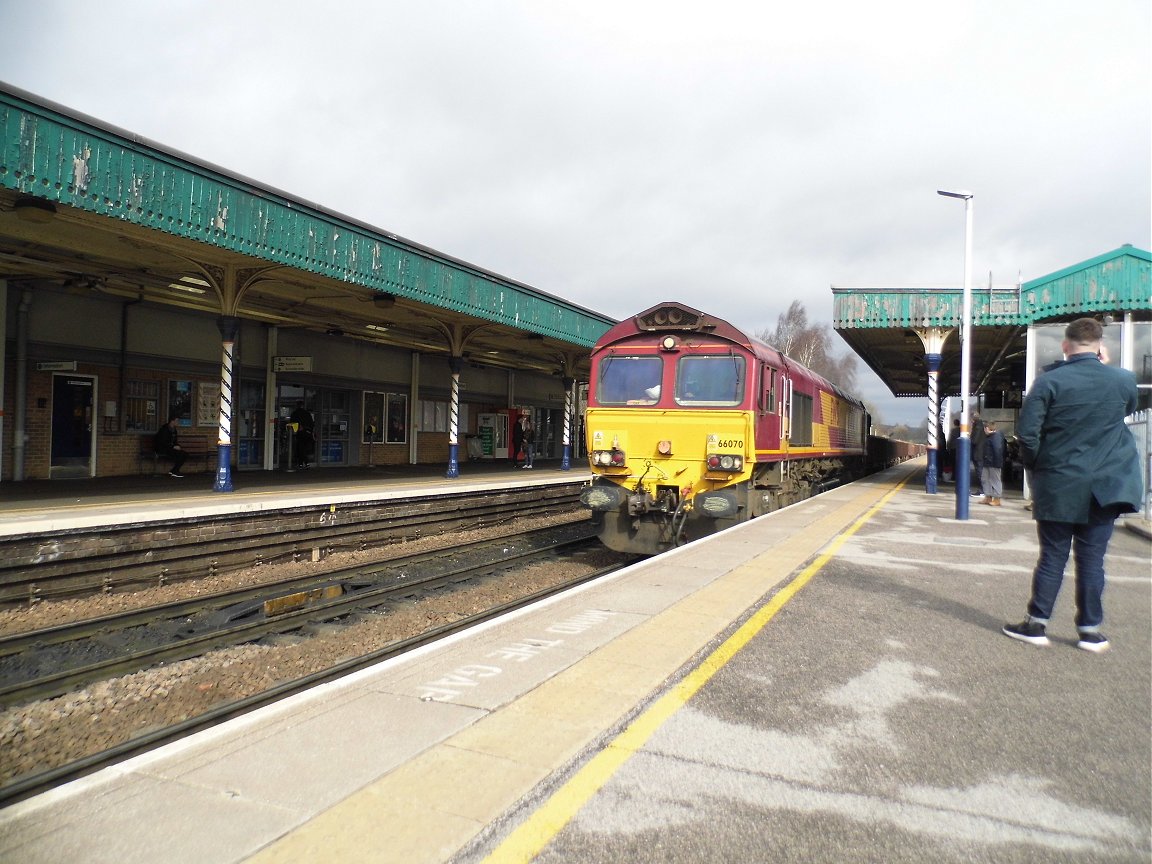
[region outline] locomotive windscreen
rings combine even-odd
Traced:
[[[662,357],[654,356],[617,356],[611,355],[600,360],[599,375],[596,397],[600,404],[631,405],[653,405],[658,401],[663,367]]]
[[[734,406],[742,401],[745,388],[745,358],[737,355],[712,356],[688,355],[680,358],[677,369],[676,390],[676,400],[679,404],[719,406]]]

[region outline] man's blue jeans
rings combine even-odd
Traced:
[[[1074,550],[1076,581],[1076,627],[1081,631],[1098,630],[1103,620],[1102,596],[1105,584],[1104,557],[1118,513],[1115,508],[1101,508],[1093,500],[1088,524],[1080,524],[1046,521],[1037,521],[1037,532],[1040,545],[1040,556],[1033,576],[1032,595],[1028,608],[1029,619],[1045,625],[1051,617],[1061,585],[1070,550]]]

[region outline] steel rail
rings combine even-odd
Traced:
[[[0,704],[6,707],[60,695],[72,689],[100,680],[141,671],[158,663],[190,659],[215,649],[251,642],[271,634],[293,631],[313,620],[331,620],[358,610],[378,606],[392,599],[409,595],[415,590],[427,590],[444,584],[487,575],[495,567],[502,567],[512,562],[549,555],[564,547],[585,543],[595,538],[595,533],[586,528],[583,536],[563,539],[538,547],[503,553],[499,560],[471,564],[429,577],[407,579],[403,582],[366,589],[275,616],[180,639],[164,645],[41,676],[34,679],[0,687]],[[481,545],[503,545],[507,540],[492,540]],[[456,553],[461,546],[448,550],[440,550],[442,556]],[[434,553],[420,553],[416,558],[427,558]],[[401,563],[392,562],[390,570]]]
[[[398,566],[406,566],[463,550],[481,548],[486,545],[507,542],[524,533],[512,531],[504,534],[379,561],[312,574],[265,582],[240,589],[212,593],[185,600],[178,600],[29,631],[0,636],[0,659],[31,648],[74,641],[98,633],[102,633],[221,609],[248,600],[271,595],[275,592],[304,590],[317,585],[368,575]],[[552,527],[559,529],[575,523],[562,523]]]
[[[575,510],[580,483],[502,491],[480,495],[472,493],[426,496],[395,502],[377,501],[343,505],[333,512],[330,506],[312,505],[269,512],[175,519],[163,524],[126,524],[112,528],[80,529],[52,538],[50,555],[44,554],[42,537],[17,537],[0,539],[0,603],[21,603],[181,581],[286,559],[297,560],[318,550],[325,555],[341,549],[359,549],[541,513],[554,513],[568,504]],[[92,537],[98,536],[100,550],[92,550]]]

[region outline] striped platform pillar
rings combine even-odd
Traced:
[[[926,357],[928,369],[928,422],[927,437],[928,443],[926,476],[925,480],[926,494],[937,494],[938,475],[937,471],[939,446],[938,434],[939,422],[939,402],[938,381],[941,353],[927,352]]]
[[[218,463],[214,485],[214,492],[233,492],[231,467],[233,396],[233,349],[240,320],[234,316],[223,316],[217,321],[222,337],[222,359],[219,401],[218,440]]]
[[[572,426],[574,395],[573,396],[574,378],[566,377],[562,379],[565,392],[565,402],[563,422],[563,452],[561,470],[566,471],[570,470],[571,466],[572,438]]]
[[[463,366],[463,356],[453,356],[448,359],[451,373],[451,388],[449,412],[449,460],[446,478],[451,479],[459,477],[459,411],[460,389],[460,376]]]
[[[925,491],[929,494],[937,494],[939,438],[938,434],[939,422],[939,407],[938,378],[944,344],[953,331],[949,328],[932,327],[929,320],[925,318],[924,327],[915,330],[924,348],[928,375],[928,390],[927,469],[925,479]]]

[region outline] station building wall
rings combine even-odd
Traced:
[[[218,392],[222,339],[214,316],[86,292],[79,294],[56,287],[37,287],[29,292],[27,309],[21,314],[25,291],[9,289],[6,317],[3,449],[0,464],[4,482],[13,478],[17,380],[17,335],[23,327],[26,342],[24,479],[90,475],[119,477],[152,467],[141,457],[174,404],[188,397],[194,404],[181,423],[181,437],[216,446],[219,408],[195,403]],[[314,394],[325,403],[343,406],[331,415],[346,432],[346,441],[332,451],[343,465],[373,464],[446,463],[450,455],[446,420],[452,380],[446,355],[425,354],[345,337],[242,321],[234,348],[233,464],[241,470],[262,468],[265,446],[277,447],[275,420],[267,411],[268,357],[274,355],[311,358],[311,371],[276,374],[273,386],[282,394]],[[465,436],[475,433],[478,414],[526,406],[545,412],[559,412],[565,401],[560,377],[466,362],[461,375],[462,418],[458,459],[466,462]],[[62,378],[92,383],[92,403],[79,423],[92,432],[89,468],[53,465],[53,396]],[[365,409],[377,395],[405,398],[407,428],[402,441],[368,445]],[[287,414],[287,403],[273,398],[273,414]],[[416,395],[413,399],[413,369],[418,370]]]

